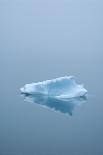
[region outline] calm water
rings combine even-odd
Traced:
[[[1,85],[0,94],[0,155],[76,155],[103,155],[103,83],[103,68],[102,70],[103,62],[103,24],[102,15],[103,1],[87,0],[86,1],[78,0],[71,1],[65,0],[64,1],[54,0],[50,1],[46,0],[14,0],[0,0],[0,87]],[[57,113],[50,109],[41,106],[37,104],[27,102],[21,97],[19,89],[26,83],[36,82],[59,77],[66,75],[75,75],[77,83],[84,83],[85,88],[88,90],[88,101],[80,106],[76,107],[73,111],[73,115],[69,116],[62,113]]]

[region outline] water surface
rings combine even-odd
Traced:
[[[103,99],[102,94],[103,68],[102,70],[103,63],[102,59],[103,55],[103,28],[102,13],[103,3],[101,0],[97,1],[91,0],[84,1],[80,0],[69,1],[65,0],[64,1],[30,0],[14,0],[0,0],[0,84],[1,88],[0,95],[0,155],[69,155],[103,155]],[[75,108],[72,116],[67,116],[62,113],[58,113],[48,108],[43,108],[42,106],[24,101],[20,94],[19,89],[26,83],[37,82],[66,75],[75,75],[77,83],[84,83],[84,87],[88,90],[88,102]]]

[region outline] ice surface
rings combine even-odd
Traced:
[[[78,85],[75,81],[74,77],[70,76],[64,76],[66,77],[55,78],[57,79],[47,80],[42,82],[27,84],[22,88],[20,89],[22,93],[32,95],[44,95],[49,97],[62,99],[65,98],[71,98],[85,96],[85,95],[87,92],[87,90],[82,86],[84,85]]]

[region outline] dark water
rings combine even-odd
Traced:
[[[76,155],[103,155],[103,83],[103,68],[102,70],[103,62],[103,24],[102,15],[103,1],[89,0],[85,1],[79,0],[70,1],[64,0],[65,1],[29,0],[14,0],[0,0],[0,87],[0,155]],[[60,113],[55,112],[47,108],[44,108],[37,104],[30,103],[24,101],[20,94],[19,88],[23,86],[26,83],[36,82],[59,77],[65,75],[75,75],[77,83],[84,83],[85,88],[88,90],[88,101],[84,104],[75,108],[72,116],[70,116]]]

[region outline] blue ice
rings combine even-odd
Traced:
[[[84,85],[77,84],[74,78],[75,77],[69,76],[64,76],[66,77],[55,78],[57,79],[48,80],[41,82],[34,83],[28,84],[27,84],[22,88],[20,89],[22,93],[27,94],[34,95],[38,94],[40,95],[44,95],[50,97],[57,98],[61,99],[59,98],[71,98],[85,96],[87,94],[87,90],[82,86]]]
[[[22,88],[20,89],[24,97],[24,100],[29,102],[36,103],[42,106],[47,107],[57,112],[65,113],[71,115],[75,107],[80,104],[85,102],[87,98],[86,99],[87,90],[82,86],[84,85],[77,84],[74,78],[75,77],[68,76],[64,76],[66,77],[55,78],[57,79],[47,80],[42,82],[27,84]]]

